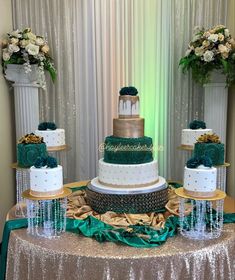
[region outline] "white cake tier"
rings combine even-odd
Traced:
[[[181,140],[181,144],[183,145],[190,146],[194,146],[194,143],[196,143],[197,138],[206,133],[207,134],[212,134],[212,129],[194,129],[196,130],[190,129],[183,129],[182,131]]]
[[[65,130],[63,129],[57,129],[53,130],[36,130],[35,133],[37,135],[43,137],[44,142],[46,143],[47,147],[57,147],[65,145]]]
[[[63,175],[62,166],[58,165],[57,167],[53,168],[45,168],[47,167],[38,168],[34,167],[34,166],[30,168],[30,193],[33,195],[38,197],[49,196],[57,195],[63,192]]]
[[[121,188],[114,187],[112,186],[109,187],[100,183],[99,178],[97,177],[91,180],[91,182],[88,186],[89,189],[94,191],[96,192],[108,194],[141,194],[153,192],[162,190],[166,188],[167,188],[166,180],[162,177],[159,176],[159,181],[156,183],[152,185],[144,187],[141,187],[133,188],[129,186],[124,186]]]
[[[199,168],[189,168],[185,167],[184,172],[184,188],[186,192],[190,195],[201,197],[214,195],[213,194],[216,189],[217,169],[213,167],[212,168],[201,166],[197,167]]]
[[[99,181],[104,185],[112,186],[116,187],[129,186],[141,186],[139,187],[146,186],[152,184],[157,183],[159,177],[158,174],[158,162],[155,160],[151,162],[142,164],[134,164],[130,165],[122,164],[113,164],[104,162],[102,158],[99,161]]]
[[[119,99],[119,107],[118,113],[119,111],[119,116],[125,117],[139,116],[139,98],[136,96],[120,96]]]

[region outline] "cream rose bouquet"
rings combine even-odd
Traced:
[[[192,76],[195,81],[201,84],[205,84],[210,82],[211,72],[214,70],[218,70],[226,76],[226,80],[227,86],[235,84],[235,41],[232,37],[228,29],[223,25],[218,25],[208,30],[198,27],[195,28],[194,33],[192,40],[189,45],[184,57],[180,61],[180,66],[182,66],[183,73],[191,69],[192,71]]]
[[[2,62],[3,70],[5,70],[8,64],[19,64],[24,65],[25,73],[31,72],[31,65],[34,64],[38,65],[38,81],[41,87],[45,88],[45,77],[44,72],[46,69],[49,73],[54,82],[56,78],[56,70],[52,61],[53,61],[49,54],[49,47],[46,40],[43,37],[33,34],[30,28],[27,28],[22,31],[18,30],[15,30],[7,34],[6,38],[2,39]]]

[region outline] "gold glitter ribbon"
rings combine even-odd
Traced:
[[[194,191],[190,191],[184,188],[184,190],[185,194],[193,197],[200,198],[200,197],[203,198],[207,198],[215,196],[215,192],[214,191],[212,192],[202,192]]]
[[[33,196],[37,197],[41,197],[44,198],[42,197],[54,196],[59,195],[63,193],[63,188],[61,188],[61,189],[53,191],[42,192],[31,190],[30,189],[30,194]]]
[[[109,184],[104,182],[100,180],[99,179],[99,183],[105,186],[115,188],[121,188],[125,189],[124,188],[128,189],[131,188],[129,189],[136,188],[147,187],[155,184],[159,182],[159,179],[156,180],[149,183],[142,184],[128,185],[129,186],[125,185]]]

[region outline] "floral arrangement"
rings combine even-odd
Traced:
[[[212,161],[210,157],[206,156],[201,156],[203,157],[193,157],[188,160],[186,164],[187,167],[190,168],[196,168],[201,165],[204,165],[206,167],[210,167],[211,169],[212,165]]]
[[[221,142],[219,136],[214,133],[215,134],[204,134],[199,137],[198,136],[197,143],[215,143],[220,144]]]
[[[192,71],[192,76],[195,81],[201,84],[205,84],[210,82],[210,78],[212,70],[218,70],[222,72],[226,77],[227,86],[235,84],[235,40],[231,36],[229,30],[223,25],[218,25],[210,29],[208,29],[197,27],[195,28],[192,40],[189,44],[185,55],[180,61],[179,65],[182,66],[183,73],[191,69]]]
[[[20,139],[18,142],[20,144],[39,144],[44,143],[43,138],[43,137],[38,136],[33,133],[29,133],[31,134],[27,134],[21,138]]]
[[[138,90],[134,87],[132,86],[128,86],[130,87],[125,87],[121,88],[120,92],[119,90],[120,95],[127,95],[136,96],[138,94]]]
[[[38,125],[38,130],[48,130],[46,129],[52,130],[56,130],[57,128],[56,124],[53,122],[43,122]]]
[[[57,159],[53,157],[48,156],[46,157],[38,157],[35,162],[34,165],[37,168],[41,168],[46,166],[48,168],[54,168],[58,166],[57,161]]]
[[[206,123],[203,121],[198,120],[194,120],[189,124],[189,128],[194,130],[197,129],[206,129]]]
[[[7,34],[6,38],[2,39],[2,63],[4,72],[8,64],[20,64],[24,65],[25,72],[27,73],[31,72],[31,64],[38,64],[38,81],[41,87],[45,88],[45,79],[44,70],[48,70],[53,82],[56,78],[56,70],[49,54],[49,47],[46,40],[41,36],[36,35],[32,32],[30,28],[27,28],[22,31],[18,30],[15,30]]]

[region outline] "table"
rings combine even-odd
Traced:
[[[60,238],[51,240],[31,236],[26,234],[26,229],[15,230],[11,232],[9,243],[6,276],[6,280],[19,280],[30,279],[37,280],[45,279],[52,280],[56,279],[65,280],[81,279],[96,280],[106,279],[123,280],[131,279],[158,280],[163,279],[182,280],[186,279],[191,280],[214,279],[223,280],[234,280],[235,270],[235,224],[225,224],[222,236],[218,239],[207,241],[192,241],[178,235],[172,238],[169,238],[165,244],[159,247],[148,249],[141,249],[120,245],[113,243],[99,243],[95,240],[72,233],[65,232]],[[225,202],[227,212],[235,212],[235,200],[231,198],[227,198]],[[11,218],[14,212],[10,211],[8,217]]]

